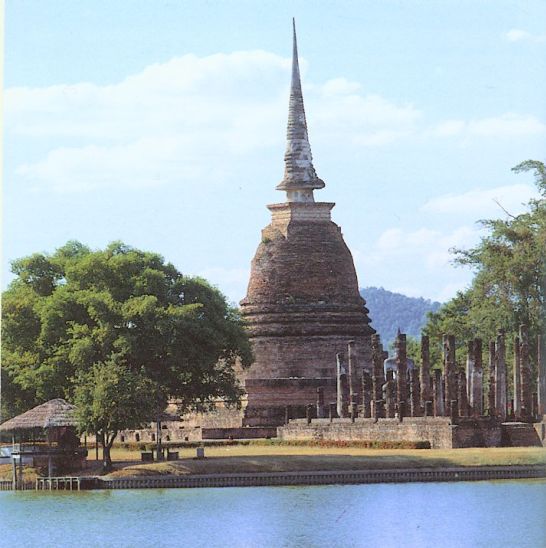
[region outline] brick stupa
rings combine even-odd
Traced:
[[[284,177],[276,189],[286,192],[286,202],[267,206],[272,214],[272,221],[262,232],[262,240],[253,259],[247,294],[240,304],[249,332],[256,359],[246,376],[245,385],[248,396],[244,424],[250,426],[283,424],[288,406],[291,416],[304,414],[306,405],[317,403],[317,389],[323,392],[326,404],[335,401],[336,371],[336,354],[346,352],[348,341],[355,341],[356,358],[356,376],[361,377],[362,368],[371,370],[370,336],[373,332],[364,299],[360,295],[352,255],[343,239],[340,227],[331,221],[330,213],[335,203],[315,202],[314,191],[325,187],[313,167],[302,94],[294,25],[292,71]]]

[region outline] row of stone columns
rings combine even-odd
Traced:
[[[515,337],[514,344],[513,389],[513,397],[510,411],[512,418],[529,420],[533,415],[544,415],[544,385],[546,374],[544,370],[544,356],[541,352],[543,341],[541,337],[538,338],[538,377],[537,381],[538,395],[538,402],[534,406],[531,377],[531,366],[529,356],[529,340],[527,326],[521,325],[519,329],[519,336]],[[505,338],[504,330],[499,330],[496,340],[489,343],[489,381],[488,406],[489,414],[497,417],[502,420],[506,420],[509,414],[507,378],[507,362]],[[469,344],[467,363],[467,374],[471,380],[468,388],[469,404],[475,415],[483,415],[482,392],[482,376],[483,378],[481,339],[476,339]]]
[[[482,341],[478,338],[468,342],[466,365],[464,370],[457,367],[455,355],[455,336],[443,335],[443,370],[431,370],[429,340],[427,336],[421,338],[421,368],[408,370],[406,336],[400,333],[395,340],[397,373],[394,379],[392,370],[387,370],[386,378],[383,365],[386,357],[379,335],[375,334],[372,338],[372,371],[364,370],[358,384],[356,356],[353,342],[348,343],[348,364],[344,362],[342,353],[337,355],[337,399],[334,410],[330,407],[329,415],[355,418],[360,411],[364,417],[382,418],[430,416],[477,417],[485,415],[483,401],[484,386],[483,371]],[[546,393],[544,386],[546,382],[544,340],[539,338],[538,399],[533,402],[527,326],[521,325],[514,346],[514,394],[511,418],[527,420],[536,414],[545,415]],[[495,340],[489,343],[488,414],[505,421],[508,417],[507,364],[505,334],[501,329]],[[323,390],[318,388],[316,417],[326,417]]]

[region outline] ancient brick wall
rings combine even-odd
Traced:
[[[502,437],[501,422],[487,417],[474,419],[460,419],[454,427],[453,432],[453,448],[478,447],[500,447],[502,444]]]
[[[327,419],[317,419],[308,424],[303,420],[290,421],[288,425],[278,428],[278,436],[284,440],[318,440],[396,442],[400,441],[419,442],[429,442],[434,449],[443,449],[463,447],[485,447],[500,446],[501,439],[500,430],[500,424],[487,422],[482,424],[472,423],[454,425],[447,417],[429,418],[406,418],[401,424],[397,419],[379,419],[376,424],[373,419],[356,419],[354,423],[349,419],[336,419],[331,422]]]
[[[404,420],[401,424],[397,419],[379,419],[376,424],[373,419],[356,419],[354,423],[349,419],[336,419],[331,422],[327,419],[314,419],[310,425],[301,420],[291,421],[288,425],[278,428],[278,436],[284,440],[323,440],[395,442],[399,441],[420,442],[430,442],[432,448],[452,448],[452,440],[451,425],[449,419],[445,418],[433,419],[416,418]]]
[[[284,409],[287,406],[301,406],[311,403],[315,404],[317,397],[317,387],[324,387],[324,401],[327,403],[336,401],[336,380],[332,378],[323,379],[319,378],[273,378],[271,379],[248,379],[246,386],[252,396],[252,403],[257,406],[264,407],[270,407],[279,406]]]
[[[277,429],[274,427],[248,427],[244,428],[202,428],[202,440],[221,439],[249,439],[272,438],[277,437]]]

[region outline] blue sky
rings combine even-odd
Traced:
[[[10,282],[9,261],[36,251],[50,252],[72,238],[99,249],[117,238],[137,247],[160,252],[184,273],[205,275],[235,303],[245,295],[250,263],[270,214],[264,205],[285,199],[273,189],[282,177],[291,51],[291,17],[296,16],[306,109],[315,168],[327,187],[315,193],[317,200],[337,202],[332,214],[353,253],[361,286],[374,285],[416,296],[445,300],[469,283],[472,273],[451,266],[449,248],[473,246],[482,234],[476,220],[505,215],[496,202],[515,214],[534,193],[531,177],[511,174],[510,168],[526,158],[545,160],[546,128],[546,3],[542,1],[362,1],[356,2],[206,1],[29,1],[5,2],[3,288]]]

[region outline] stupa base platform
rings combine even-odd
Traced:
[[[242,425],[254,427],[259,426],[280,426],[286,423],[286,419],[305,417],[307,405],[316,405],[317,399],[317,389],[322,387],[325,402],[336,402],[336,379],[331,377],[319,378],[288,377],[286,378],[246,379],[245,386],[248,396],[248,402],[244,414]]]

